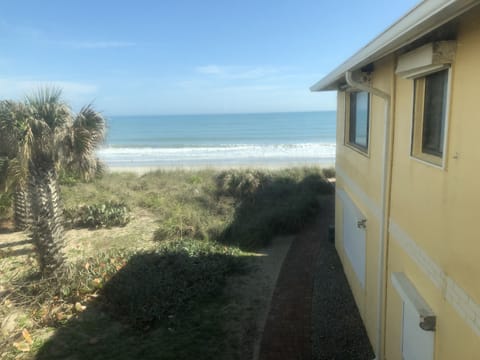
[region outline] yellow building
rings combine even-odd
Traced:
[[[480,359],[480,0],[425,0],[311,88],[312,92],[337,90],[337,134],[336,245],[377,359],[400,360],[429,360]]]

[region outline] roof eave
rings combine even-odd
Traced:
[[[396,51],[415,40],[437,28],[463,13],[474,6],[479,4],[480,0],[427,0],[422,2],[365,46],[339,66],[319,81],[309,88],[312,91],[323,91],[336,90],[339,84],[344,81],[345,71],[355,71]]]

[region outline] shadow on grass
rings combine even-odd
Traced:
[[[218,239],[222,242],[236,245],[243,249],[252,249],[265,247],[276,235],[287,235],[296,233],[302,230],[306,225],[314,220],[321,206],[320,196],[334,193],[332,185],[319,172],[305,170],[305,173],[297,173],[297,177],[287,173],[279,172],[269,176],[259,172],[243,173],[223,173],[218,179],[218,185],[219,193],[234,196],[238,201],[233,220],[220,235]]]
[[[246,271],[243,258],[231,253],[209,252],[204,249],[187,248],[183,243],[175,248],[162,252],[138,254],[131,257],[126,265],[111,277],[100,290],[96,299],[88,304],[86,309],[64,324],[60,324],[55,334],[39,349],[36,359],[207,359],[221,358],[224,342],[223,318],[227,315],[224,310],[225,300],[223,290],[228,276]]]
[[[6,242],[0,244],[0,258],[16,257],[25,255],[34,254],[34,251],[32,247],[23,247],[23,245],[27,245],[32,244],[32,240],[17,240],[19,241]],[[21,248],[15,248],[19,246]]]
[[[6,248],[23,245],[30,244],[33,242],[30,240],[19,240],[17,241],[9,242],[0,244],[0,249],[5,248]]]
[[[8,218],[4,219],[0,216],[0,234],[8,234],[16,232],[14,225],[12,220]]]

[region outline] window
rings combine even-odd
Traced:
[[[350,92],[347,110],[347,131],[346,135],[347,139],[347,143],[364,152],[368,152],[369,136],[369,108],[370,104],[369,97],[369,93],[365,92]]]
[[[414,80],[414,103],[412,151],[412,155],[422,160],[441,166],[443,162],[446,124],[449,68],[418,78]]]

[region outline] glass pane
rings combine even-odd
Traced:
[[[447,88],[448,76],[448,70],[444,70],[427,76],[425,83],[425,90],[424,113],[422,147],[422,151],[426,153],[439,156],[443,156],[443,150],[445,126]]]
[[[350,93],[350,101],[349,122],[349,143],[350,143],[354,144],[356,136],[355,137],[356,131],[356,93]]]
[[[366,148],[368,144],[368,128],[369,98],[369,94],[365,92],[358,92],[356,98],[357,96],[356,107],[356,130],[355,143]]]

